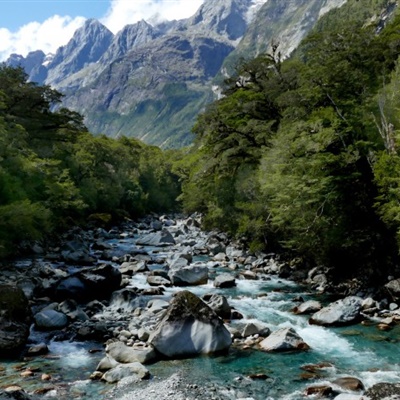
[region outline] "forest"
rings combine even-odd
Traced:
[[[381,11],[390,9],[391,1],[383,0],[349,0],[344,6],[325,15],[289,58],[282,60],[278,43],[273,43],[270,53],[239,62],[235,75],[226,80],[221,97],[200,113],[193,129],[196,142],[184,149],[163,151],[133,139],[91,135],[86,129],[81,115],[61,107],[62,95],[49,87],[28,82],[23,70],[2,66],[0,72],[0,256],[13,255],[24,241],[40,240],[74,225],[94,221],[108,223],[125,218],[135,218],[153,212],[202,212],[204,229],[220,229],[245,242],[253,252],[278,252],[309,268],[323,264],[333,271],[335,277],[365,276],[376,283],[397,272],[400,237],[400,90],[400,13],[394,10],[389,18],[382,18]]]
[[[325,266],[333,272],[333,278],[342,279],[354,276],[364,276],[376,283],[397,272],[400,237],[400,169],[399,146],[400,66],[398,61],[400,46],[400,15],[391,1],[370,0],[361,2],[349,0],[345,5],[325,15],[290,58],[282,60],[278,43],[273,44],[269,54],[263,54],[252,60],[245,60],[238,66],[236,76],[226,80],[222,97],[209,106],[198,118],[194,129],[196,143],[176,171],[183,177],[181,199],[186,210],[204,212],[204,226],[209,229],[217,227],[245,240],[253,251],[274,251],[288,256],[302,267]]]
[[[23,242],[42,241],[75,225],[91,223],[106,227],[125,218],[136,218],[151,212],[178,209],[176,199],[180,192],[178,178],[171,170],[171,158],[167,152],[162,152],[159,148],[148,146],[134,139],[125,138],[111,139],[104,135],[94,136],[87,131],[80,114],[61,107],[62,95],[49,87],[29,82],[23,69],[1,66],[0,71],[0,257],[15,255],[23,249]]]

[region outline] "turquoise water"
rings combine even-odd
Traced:
[[[251,349],[242,350],[233,346],[226,355],[200,357],[192,359],[163,361],[147,366],[154,378],[163,379],[178,371],[187,379],[188,383],[217,388],[228,399],[234,399],[238,392],[257,400],[298,400],[306,398],[303,394],[306,387],[327,383],[341,376],[352,376],[360,379],[367,388],[378,382],[400,382],[400,367],[398,353],[400,325],[388,332],[380,332],[376,326],[358,325],[340,328],[325,328],[308,324],[308,317],[293,315],[290,310],[295,306],[294,299],[300,296],[306,300],[314,298],[322,300],[295,283],[273,277],[266,277],[263,281],[237,280],[237,287],[230,289],[214,289],[211,279],[207,285],[187,288],[198,295],[217,292],[226,296],[230,305],[243,314],[244,320],[232,321],[232,325],[257,322],[274,330],[283,327],[293,327],[310,347],[308,352],[281,354],[267,353]],[[90,375],[94,371],[99,360],[104,355],[102,343],[50,342],[50,355],[24,363],[0,363],[6,369],[6,373],[0,374],[0,386],[19,384],[29,392],[42,387],[54,388],[47,396],[61,400],[74,398],[93,400],[110,398],[109,391],[114,386],[88,380]],[[326,367],[321,369],[316,376],[304,375],[304,365],[325,363]],[[131,286],[147,289],[146,276],[139,274],[131,279]],[[20,371],[25,366],[34,367],[38,370],[32,378],[20,378]],[[127,239],[122,242],[123,251],[127,252],[134,244],[134,239]],[[54,378],[44,385],[40,380],[41,373],[48,373]],[[173,293],[185,288],[167,288],[164,297],[168,300]],[[253,374],[263,374],[265,379],[253,380],[248,377]],[[157,251],[157,257],[166,256],[167,248]],[[151,385],[151,379],[139,385]],[[202,257],[195,261],[206,262],[206,258]],[[114,246],[119,249],[119,242],[113,241]],[[41,339],[34,332],[33,339]],[[88,351],[94,349],[102,351],[93,353]]]

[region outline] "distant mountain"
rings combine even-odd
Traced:
[[[40,51],[29,53],[26,58],[13,54],[6,64],[23,66],[32,81],[48,84],[65,94],[63,105],[84,115],[86,124],[91,132],[115,137],[121,135],[137,137],[148,143],[165,147],[178,147],[190,144],[192,140],[191,129],[198,113],[215,98],[213,86],[233,71],[234,64],[241,57],[251,57],[269,49],[272,40],[277,39],[284,54],[289,54],[312,27],[323,13],[334,7],[340,7],[346,0],[206,0],[191,18],[163,23],[153,26],[144,20],[125,27],[115,35],[97,20],[90,19],[77,31],[67,45],[59,48],[54,56],[47,59],[44,53]]]
[[[215,80],[220,82],[223,77],[233,73],[235,67],[241,58],[248,59],[253,58],[262,53],[270,51],[272,43],[278,46],[278,50],[284,59],[298,46],[300,42],[305,36],[314,26],[320,17],[330,10],[341,6],[348,0],[268,0],[258,11],[235,50],[226,58],[220,76]]]

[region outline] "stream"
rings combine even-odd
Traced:
[[[159,361],[147,366],[151,374],[150,380],[137,383],[137,387],[146,387],[169,377],[177,371],[188,384],[206,388],[217,399],[292,400],[306,399],[305,391],[307,387],[328,384],[337,378],[350,376],[361,379],[366,389],[379,382],[400,382],[400,365],[398,348],[400,335],[400,324],[387,332],[378,330],[375,324],[360,324],[337,328],[328,328],[308,324],[308,315],[294,315],[291,311],[299,298],[306,300],[315,299],[326,305],[330,300],[328,296],[310,292],[306,287],[273,275],[260,275],[258,280],[236,279],[236,288],[217,289],[213,285],[214,276],[223,272],[237,273],[229,268],[229,263],[219,263],[210,269],[208,284],[186,287],[167,287],[163,294],[151,297],[168,301],[175,292],[186,289],[200,297],[210,293],[217,293],[225,296],[230,304],[245,317],[240,320],[232,320],[229,324],[241,326],[250,322],[256,322],[274,331],[283,327],[293,327],[310,347],[307,352],[269,353],[233,344],[226,355],[202,356],[188,359]],[[114,385],[88,379],[104,353],[103,343],[55,340],[49,341],[50,353],[44,356],[18,361],[0,361],[0,386],[19,385],[29,393],[44,386],[39,377],[22,378],[18,372],[27,364],[33,369],[53,376],[41,398],[55,398],[59,400],[75,398],[93,400],[116,398]],[[136,243],[141,235],[148,234],[147,230],[136,230],[134,234],[129,232],[107,241],[116,254],[129,253],[138,247]],[[176,245],[162,247],[140,246],[142,251],[152,256],[155,260],[166,259],[176,250]],[[145,273],[136,273],[130,279],[128,287],[148,288]],[[47,334],[32,328],[30,340],[34,343],[40,343]],[[209,255],[199,254],[191,262],[209,266]],[[207,233],[197,231],[196,242],[204,243],[207,239]],[[306,365],[321,365],[316,374],[308,372]],[[155,392],[153,399],[162,399]],[[257,375],[260,379],[250,379]],[[31,261],[24,260],[27,266]]]

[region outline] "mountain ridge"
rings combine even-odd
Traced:
[[[211,0],[206,0],[192,17],[183,20],[167,22],[154,26],[143,20],[126,26],[115,35],[97,20],[87,20],[66,45],[59,48],[51,61],[46,62],[44,53],[31,53],[25,58],[14,55],[6,63],[24,67],[31,80],[50,85],[64,94],[63,105],[82,114],[91,133],[116,137],[121,135],[138,138],[148,143],[164,147],[179,147],[189,145],[193,139],[191,129],[197,116],[215,97],[214,86],[222,83],[225,76],[232,73],[233,68],[226,68],[231,57],[237,61],[237,54],[252,54],[253,47],[266,52],[272,36],[282,34],[290,27],[281,26],[286,23],[301,23],[306,17],[310,20],[300,32],[294,28],[286,35],[280,49],[285,52],[285,43],[291,43],[295,37],[297,44],[318,19],[322,7],[333,7],[347,0],[324,0],[318,8],[317,0],[301,0],[301,4],[310,3],[308,15],[291,18],[291,14],[302,13],[298,2],[277,0],[223,0],[217,3]],[[272,16],[269,21],[272,28],[261,29],[269,11]],[[265,43],[267,47],[259,47],[259,42]]]

